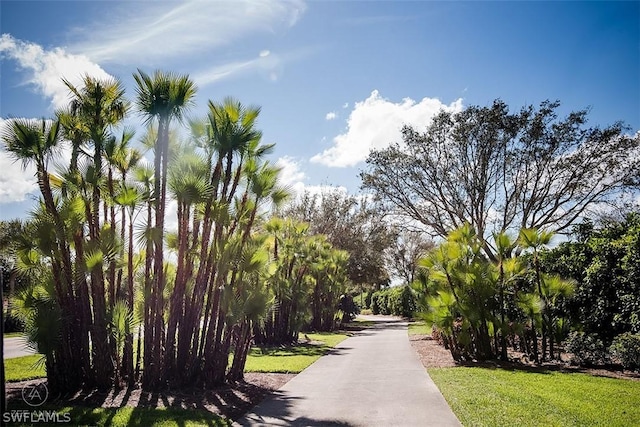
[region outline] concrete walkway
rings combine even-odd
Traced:
[[[26,341],[24,337],[3,337],[3,358],[7,359],[31,355],[36,353],[34,350],[27,346]]]
[[[397,319],[386,317],[368,317],[376,322],[375,327],[366,329],[343,341],[327,355],[321,358],[254,408],[233,425],[246,426],[401,426],[406,427],[445,426],[460,426],[459,422],[426,371],[409,342],[407,332],[407,323]]]

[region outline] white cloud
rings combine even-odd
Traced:
[[[117,17],[111,20],[109,25],[105,25],[102,17],[93,25],[82,29],[83,39],[70,47],[71,51],[80,52],[99,62],[138,63],[151,63],[166,59],[205,51],[228,45],[248,35],[274,33],[294,25],[307,7],[301,0],[284,1],[268,0],[233,2],[207,1],[192,0],[183,2],[149,2],[127,3],[127,8],[120,12],[113,10]]]
[[[365,160],[372,149],[382,149],[387,147],[392,143],[401,141],[401,128],[405,124],[421,129],[427,126],[436,113],[442,109],[459,112],[462,108],[462,100],[458,99],[449,105],[443,104],[440,100],[433,98],[423,98],[419,103],[407,97],[400,102],[395,103],[382,97],[376,89],[365,101],[356,102],[347,122],[347,130],[334,138],[332,147],[312,157],[310,161],[332,167],[349,167]]]
[[[306,179],[306,175],[300,168],[300,163],[290,156],[286,156],[279,158],[276,162],[276,166],[280,168],[279,181],[283,186],[293,193],[300,194],[304,191],[305,186],[304,182]]]
[[[344,109],[348,108],[349,107],[349,103],[347,102],[345,102],[342,107]]]
[[[268,50],[264,50],[259,53],[260,58],[261,57],[265,57],[269,55],[270,53],[270,51]]]
[[[16,161],[5,149],[0,149],[0,204],[25,201],[27,194],[37,191],[37,185],[35,177],[35,168],[31,165],[27,165],[24,169],[22,162]],[[8,120],[0,118],[0,135],[4,134]]]
[[[279,158],[276,162],[276,166],[280,167],[279,183],[290,192],[293,200],[300,198],[304,193],[315,194],[319,194],[338,191],[347,194],[348,192],[347,188],[343,186],[337,186],[325,184],[315,185],[308,185],[304,183],[307,181],[307,176],[301,168],[301,163],[291,156],[286,156]]]
[[[9,156],[7,152],[0,150],[0,204],[14,202],[24,201],[27,195],[37,191],[37,186],[35,178],[35,168],[30,164],[23,170],[21,162],[16,162]]]
[[[71,54],[60,48],[46,50],[37,44],[16,39],[8,34],[3,34],[0,38],[0,55],[15,60],[20,68],[28,72],[27,82],[35,87],[37,91],[47,98],[51,99],[52,108],[56,108],[66,105],[69,100],[69,91],[62,81],[63,77],[75,85],[81,85],[83,76],[87,74],[97,78],[108,78],[112,77],[98,65],[92,62],[85,56]]]
[[[330,112],[326,114],[325,119],[329,121],[337,118],[337,114],[334,112]]]

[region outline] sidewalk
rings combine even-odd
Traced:
[[[399,319],[376,317],[375,327],[364,330],[340,343],[331,353],[323,357],[297,376],[236,422],[236,426],[400,426],[406,427],[445,426],[460,426],[459,422],[430,378],[410,345],[407,334],[407,324]]]
[[[26,341],[24,337],[3,337],[3,358],[7,359],[31,355],[36,353],[35,351],[27,346]]]

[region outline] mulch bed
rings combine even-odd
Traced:
[[[440,368],[460,366],[470,366],[500,368],[515,370],[523,370],[535,372],[553,371],[585,373],[589,375],[633,380],[640,381],[640,372],[625,371],[619,368],[612,366],[586,368],[573,366],[564,360],[568,360],[568,357],[564,356],[562,361],[555,361],[537,365],[532,362],[527,361],[521,354],[515,352],[508,354],[511,360],[506,362],[502,361],[475,361],[458,363],[454,361],[449,351],[441,345],[429,335],[411,335],[410,340],[412,346],[419,356],[422,363],[425,368]]]
[[[54,403],[62,405],[111,408],[127,407],[161,408],[169,407],[187,409],[198,409],[224,416],[232,420],[236,420],[264,399],[269,393],[280,388],[296,375],[292,374],[264,373],[246,373],[244,381],[209,390],[197,389],[186,389],[156,393],[143,392],[140,388],[135,387],[118,390],[113,390],[108,393],[88,392],[82,392],[70,398],[49,399],[47,403]],[[6,383],[6,394],[9,408],[13,405],[22,407],[21,390],[26,385],[44,382],[40,380]]]

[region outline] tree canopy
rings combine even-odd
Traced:
[[[314,234],[324,234],[334,247],[347,251],[349,255],[347,273],[350,280],[355,284],[377,286],[388,284],[389,276],[385,261],[385,251],[393,244],[394,234],[375,205],[365,198],[346,194],[337,189],[324,191],[318,194],[306,193],[283,210],[284,215],[310,223],[310,231]]]
[[[483,240],[484,251],[493,259],[495,250],[488,238],[493,232],[515,232],[523,228],[538,228],[561,233],[594,208],[603,204],[617,204],[626,191],[637,189],[640,166],[640,133],[630,137],[624,124],[618,123],[602,128],[598,126],[587,127],[588,110],[574,111],[560,118],[560,102],[543,101],[538,107],[526,106],[513,113],[503,101],[497,100],[487,107],[471,106],[458,113],[441,111],[424,131],[410,126],[402,128],[402,140],[387,148],[371,152],[367,160],[367,167],[361,174],[363,188],[372,192],[389,210],[418,222],[434,235],[444,237],[452,230],[469,222]]]

